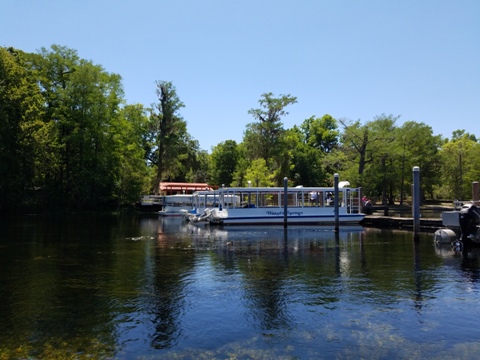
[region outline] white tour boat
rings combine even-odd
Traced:
[[[135,204],[138,210],[145,211],[157,211],[162,210],[163,204],[163,195],[142,195],[139,202]]]
[[[185,220],[192,222],[206,221],[208,220],[212,210],[220,207],[220,194],[214,190],[208,191],[197,191],[193,193],[193,197],[191,210],[187,212],[182,210]],[[223,203],[231,207],[235,206],[238,207],[241,205],[239,196],[227,194],[223,196]]]
[[[165,195],[163,198],[163,209],[157,213],[161,216],[182,216],[184,211],[188,212],[191,209],[192,205],[193,194],[177,194],[173,195]]]
[[[284,214],[285,205],[284,200],[285,189],[281,187],[237,187],[233,188],[223,188],[210,192],[215,194],[219,199],[218,207],[208,208],[197,219],[216,224],[228,225],[235,224],[239,225],[256,224],[283,224],[285,219]],[[286,197],[287,224],[334,224],[336,219],[335,214],[335,189],[331,187],[288,187]],[[342,182],[342,187],[338,187],[338,221],[342,224],[357,224],[364,219],[365,214],[361,213],[360,189],[346,187],[349,182]]]

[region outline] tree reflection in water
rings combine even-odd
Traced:
[[[193,226],[176,219],[152,217],[81,217],[61,218],[34,217],[11,220],[0,219],[0,355],[4,358],[54,358],[77,357],[130,359],[143,357],[216,358],[317,358],[327,353],[334,358],[411,358],[413,353],[419,358],[472,358],[480,356],[480,347],[475,345],[480,334],[477,325],[480,262],[477,247],[463,253],[433,246],[433,234],[420,234],[419,242],[415,243],[411,232],[361,228],[341,228],[339,233],[325,227],[274,227],[222,228]]]

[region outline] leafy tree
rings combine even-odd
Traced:
[[[106,73],[101,66],[94,65],[89,62],[80,61],[80,65],[71,77],[71,86],[67,89],[68,103],[71,109],[68,120],[73,121],[73,133],[68,140],[75,151],[70,153],[70,159],[73,166],[75,179],[71,180],[75,190],[75,202],[82,207],[95,208],[100,205],[106,205],[112,201],[111,194],[112,188],[115,183],[119,157],[114,142],[116,133],[113,131],[119,120],[118,113],[123,93],[119,75]]]
[[[395,140],[398,152],[398,158],[399,174],[400,183],[398,188],[400,196],[400,202],[403,203],[406,190],[410,190],[412,172],[413,166],[419,166],[420,170],[422,190],[428,193],[433,197],[433,187],[438,184],[440,178],[439,173],[439,151],[442,141],[441,136],[434,136],[431,127],[423,123],[419,123],[412,121],[407,121],[401,127],[396,129]]]
[[[409,120],[400,127],[396,126],[397,117],[383,114],[366,123],[336,120],[327,114],[320,118],[312,116],[297,127],[285,130],[281,120],[287,114],[286,107],[298,101],[290,95],[261,94],[259,108],[248,111],[256,120],[246,126],[242,144],[230,140],[213,147],[211,155],[199,148],[199,143],[191,137],[179,112],[183,106],[172,83],[158,80],[156,90],[159,103],[148,109],[139,104],[125,106],[120,75],[107,73],[101,66],[80,58],[75,50],[53,44],[50,49],[43,48],[36,55],[9,48],[0,48],[0,208],[32,207],[33,200],[49,209],[60,205],[80,209],[114,206],[135,201],[140,193],[156,187],[164,180],[246,186],[250,180],[253,186],[281,185],[286,175],[294,185],[314,186],[331,183],[332,175],[336,172],[356,186],[362,186],[367,194],[392,202],[399,193],[401,203],[409,192],[412,166],[420,166],[423,195],[465,198],[471,190],[471,182],[480,179],[477,163],[480,156],[480,144],[475,136],[463,130],[453,131],[451,141],[433,135],[431,127]]]
[[[67,88],[70,83],[70,75],[75,72],[80,60],[75,50],[53,44],[50,50],[43,48],[36,54],[26,54],[28,60],[35,71],[45,104],[44,109],[44,121],[52,129],[51,133],[53,137],[48,145],[50,152],[50,160],[44,169],[45,178],[44,199],[45,205],[49,207],[76,205],[73,199],[73,180],[75,173],[70,161],[70,154],[76,150],[70,140],[74,127],[69,123],[70,113],[77,107],[68,104]]]
[[[326,180],[323,162],[324,156],[323,152],[319,149],[309,145],[307,138],[303,132],[298,127],[294,126],[293,128],[286,131],[285,138],[287,144],[287,148],[291,150],[292,155],[289,179],[292,179],[294,185],[312,186],[317,186],[324,185]]]
[[[368,175],[370,186],[375,188],[377,193],[382,195],[382,203],[386,203],[393,204],[394,200],[394,192],[398,177],[397,168],[395,165],[395,161],[397,154],[397,148],[395,145],[395,123],[398,117],[381,115],[375,118],[373,121],[369,122],[370,132],[378,140],[371,143],[368,150],[372,161],[370,164]],[[376,176],[371,175],[376,174]]]
[[[459,140],[465,137],[475,142],[477,142],[477,140],[476,136],[467,132],[463,129],[459,129],[452,132],[452,141]]]
[[[369,133],[368,125],[362,125],[359,120],[353,123],[343,119],[338,120],[343,127],[343,132],[341,136],[341,151],[344,152],[348,161],[342,164],[343,168],[352,168],[356,166],[355,170],[353,173],[357,179],[357,183],[362,187],[362,178],[366,164],[372,160],[367,157],[367,147],[372,140]]]
[[[250,166],[246,170],[245,178],[247,179],[247,183],[250,182],[252,186],[259,187],[269,187],[274,185],[273,176],[268,168],[264,159],[256,159],[251,162]]]
[[[252,115],[258,122],[248,124],[245,132],[243,141],[248,149],[248,154],[250,159],[260,158],[264,159],[267,167],[272,170],[275,159],[281,163],[283,161],[280,158],[284,149],[282,139],[284,131],[283,125],[281,121],[282,117],[288,114],[284,108],[297,102],[296,98],[289,95],[281,95],[277,98],[271,93],[264,93],[259,101],[260,108],[256,109],[251,109],[248,113]]]
[[[209,183],[209,166],[210,157],[207,151],[199,149],[198,141],[194,140],[190,142],[190,151],[187,164],[188,166],[188,172],[185,178],[188,182],[198,182]]]
[[[184,140],[187,135],[186,123],[179,114],[179,110],[185,106],[180,100],[172,83],[164,81],[157,81],[157,86],[156,93],[160,102],[154,106],[157,112],[153,111],[151,115],[152,125],[156,127],[152,130],[155,135],[155,160],[156,166],[155,193],[159,194],[159,183],[166,178],[174,179],[176,173],[180,172],[182,167],[181,162],[188,157],[185,152],[186,149]]]
[[[471,194],[471,183],[480,179],[480,172],[478,169],[478,160],[480,157],[480,144],[472,139],[467,133],[460,137],[455,137],[450,141],[446,142],[443,146],[441,151],[442,173],[442,182],[447,188],[447,196],[462,200],[467,199],[467,194]]]
[[[206,152],[200,150],[198,141],[192,138],[188,133],[185,125],[185,132],[179,133],[176,144],[168,151],[172,154],[177,154],[168,173],[167,178],[171,181],[176,181],[180,182],[184,181],[191,182],[201,181],[201,182],[205,181],[208,171],[208,162],[205,158]],[[205,168],[201,169],[202,164],[206,166]]]
[[[213,147],[210,157],[211,167],[211,184],[230,186],[233,181],[234,172],[240,156],[236,141],[232,140],[227,140]]]
[[[327,182],[331,186],[333,186],[333,175],[336,173],[340,174],[342,180],[347,180],[354,186],[358,186],[355,184],[359,184],[358,177],[358,167],[354,166],[356,165],[341,148],[337,147],[330,152],[324,155],[322,160],[322,164],[325,169],[325,174],[324,176]]]
[[[119,204],[135,202],[138,198],[139,194],[148,193],[150,189],[150,180],[151,176],[150,169],[145,161],[146,145],[144,134],[147,133],[148,123],[147,110],[140,104],[128,105],[121,109],[119,121],[117,124],[118,128],[114,132],[118,136],[114,136],[113,141],[115,141],[114,148],[119,150],[119,160],[118,165],[119,169],[117,181]]]
[[[75,51],[61,46],[53,45],[50,50],[42,48],[39,54],[29,56],[30,60],[37,73],[45,101],[45,121],[55,128],[56,139],[55,146],[57,166],[51,168],[49,173],[50,199],[57,203],[63,200],[63,205],[72,208],[83,209],[90,208],[94,209],[100,206],[111,206],[126,198],[124,188],[119,184],[127,184],[125,177],[128,173],[121,168],[127,163],[123,146],[134,141],[135,145],[142,143],[130,133],[126,132],[124,120],[120,113],[123,97],[123,92],[120,75],[107,73],[101,66],[80,58]],[[129,152],[128,156],[142,156],[142,152]],[[134,162],[139,159],[128,159]]]
[[[361,126],[360,121],[351,124],[344,120],[339,120],[344,128],[342,136],[342,149],[352,161],[358,164],[358,171],[356,181],[358,185],[364,187],[367,192],[373,193],[377,196],[382,198],[382,202],[392,201],[392,190],[388,190],[390,184],[396,176],[392,164],[395,149],[391,145],[394,139],[392,132],[396,121],[399,117],[381,115],[374,118],[375,119]],[[367,178],[364,173],[368,163],[371,171],[366,172]]]
[[[320,150],[324,153],[329,153],[338,145],[339,133],[337,122],[332,116],[327,114],[320,118],[316,118],[313,116],[303,122],[301,128],[305,135],[306,143],[312,147]]]
[[[0,208],[15,210],[19,208],[27,197],[27,191],[32,190],[34,183],[36,166],[40,162],[42,147],[37,144],[41,134],[48,131],[41,120],[42,114],[42,99],[40,91],[32,72],[26,64],[23,52],[10,48],[0,48],[0,180]]]
[[[244,143],[240,143],[237,147],[238,153],[238,159],[233,176],[232,182],[232,186],[240,186],[238,187],[246,186],[249,179],[246,178],[247,169],[248,169],[251,163],[251,160],[247,158],[247,152],[246,147]]]
[[[157,86],[156,93],[160,102],[155,105],[150,117],[150,129],[149,133],[146,137],[148,146],[148,157],[150,164],[154,164],[156,170],[156,174],[154,182],[154,192],[158,194],[160,182],[165,180],[174,181],[206,181],[208,174],[208,160],[207,153],[200,150],[199,144],[197,140],[193,139],[187,130],[187,122],[180,116],[179,111],[185,105],[180,101],[175,88],[171,82],[161,81],[157,81]]]

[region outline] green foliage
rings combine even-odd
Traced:
[[[12,48],[0,48],[0,180],[0,210],[7,209],[14,211],[20,208],[28,198],[27,194],[31,192],[35,185],[36,166],[40,164],[43,157],[42,150],[46,150],[39,143],[42,134],[47,134],[49,130],[45,128],[45,124],[42,121],[42,98],[34,74],[26,63],[24,53]]]
[[[245,176],[247,180],[247,184],[250,182],[252,186],[257,187],[269,187],[274,185],[273,177],[264,159],[256,159],[251,162],[250,166],[246,169]]]
[[[272,93],[264,93],[259,101],[260,109],[252,109],[248,111],[258,122],[248,124],[244,136],[244,142],[248,151],[247,155],[251,160],[261,158],[265,160],[267,167],[271,168],[276,160],[283,162],[278,159],[284,151],[282,140],[284,130],[281,118],[289,113],[285,109],[288,105],[296,103],[296,98],[289,95],[281,95],[275,98]]]
[[[234,174],[233,172],[232,186],[246,186],[248,180],[246,177],[246,173],[249,166],[251,162],[247,157],[247,152],[245,143],[240,143],[237,148],[238,152],[238,160],[236,164]]]
[[[233,175],[239,159],[240,155],[236,142],[232,140],[228,140],[220,143],[217,146],[213,147],[210,157],[211,163],[211,176],[210,181],[211,183],[219,186],[223,185],[228,186],[233,182]]]
[[[391,145],[394,140],[393,130],[397,117],[382,115],[363,125],[358,121],[354,123],[350,123],[344,120],[339,121],[344,128],[341,143],[341,150],[347,154],[347,157],[351,162],[348,167],[356,165],[358,169],[357,177],[358,185],[364,187],[368,192],[372,193],[383,201],[387,201],[389,184],[394,176],[391,164],[395,148]]]
[[[213,183],[209,180],[210,166],[210,156],[207,151],[199,149],[198,141],[194,140],[189,148],[190,152],[190,157],[189,157],[191,164],[189,168],[189,175],[184,178],[189,182],[206,183]]]
[[[159,102],[150,116],[152,136],[150,136],[154,141],[152,148],[156,166],[155,193],[159,193],[159,183],[166,179],[173,181],[177,181],[189,177],[191,179],[205,176],[206,172],[200,177],[198,166],[199,163],[196,157],[199,147],[198,141],[191,138],[187,131],[187,124],[179,114],[179,110],[184,107],[177,94],[176,89],[171,82],[162,81],[158,81],[156,91]]]
[[[303,122],[301,128],[305,136],[305,140],[308,145],[325,153],[328,153],[334,150],[338,144],[339,136],[339,132],[337,122],[332,116],[326,114],[320,119],[313,116]]]
[[[107,73],[102,67],[79,57],[77,51],[53,44],[50,49],[43,48],[36,55],[9,48],[0,48],[0,210],[43,209],[67,208],[72,209],[96,209],[100,207],[116,207],[136,201],[141,193],[151,192],[162,181],[208,182],[218,186],[247,186],[249,180],[253,186],[282,186],[284,177],[288,177],[291,184],[308,186],[332,185],[334,172],[354,186],[362,186],[364,193],[378,201],[392,202],[398,199],[402,202],[410,196],[412,166],[420,166],[423,197],[469,198],[472,182],[479,180],[478,160],[480,156],[480,145],[475,135],[459,130],[453,131],[451,141],[434,135],[430,126],[413,121],[407,121],[400,127],[395,124],[399,117],[383,114],[368,122],[337,120],[327,114],[320,118],[313,116],[290,129],[284,129],[282,119],[287,114],[286,107],[298,101],[290,95],[261,94],[258,108],[247,111],[256,121],[247,125],[241,144],[229,139],[220,143],[208,154],[187,131],[187,122],[178,114],[184,106],[171,82],[158,81],[156,91],[158,102],[151,110],[140,104],[125,105],[120,75]]]
[[[119,119],[112,140],[115,143],[111,145],[118,150],[119,161],[118,166],[118,174],[116,180],[116,188],[118,191],[118,203],[123,204],[136,202],[140,193],[148,193],[150,188],[150,183],[151,173],[145,160],[145,144],[143,135],[148,123],[148,119],[146,115],[146,111],[143,106],[139,105],[128,105],[121,109]]]
[[[286,131],[285,136],[286,148],[290,149],[290,164],[288,178],[292,180],[294,185],[313,186],[319,186],[325,182],[325,172],[323,163],[324,153],[319,149],[310,145],[307,140],[307,135],[297,127],[295,125],[293,128]]]
[[[75,51],[61,46],[53,45],[50,50],[44,48],[37,54],[25,54],[15,51],[17,76],[11,71],[2,73],[2,84],[16,83],[17,87],[9,85],[9,90],[21,91],[24,95],[13,98],[4,92],[2,99],[4,110],[16,108],[17,114],[2,116],[3,121],[13,126],[3,126],[3,131],[9,131],[11,142],[2,153],[5,157],[16,151],[15,157],[10,161],[5,158],[0,161],[0,168],[7,169],[17,177],[21,174],[23,180],[10,183],[17,184],[14,192],[4,186],[0,188],[17,196],[3,203],[11,210],[14,206],[44,209],[66,208],[75,209],[92,209],[117,206],[134,201],[145,187],[149,172],[145,162],[144,130],[146,122],[145,111],[141,106],[122,109],[123,95],[120,76],[108,73],[100,66],[80,58]],[[9,51],[1,48],[2,61]],[[17,137],[11,135],[17,128]],[[25,155],[19,156],[20,148]],[[27,98],[30,104],[25,108]]]
[[[411,121],[406,121],[401,128],[396,129],[395,140],[397,155],[396,159],[399,170],[399,176],[401,179],[399,193],[402,201],[406,192],[410,192],[411,177],[413,167],[419,165],[422,182],[422,187],[425,193],[428,193],[433,199],[433,188],[440,182],[439,171],[439,151],[442,141],[441,136],[434,136],[432,128],[422,123],[418,123]]]
[[[473,140],[466,134],[461,137],[454,139],[444,144],[441,154],[442,170],[442,183],[448,186],[449,190],[449,195],[456,199],[466,199],[471,193],[471,182],[480,180],[480,171],[478,168],[478,161],[480,158],[480,144]]]
[[[79,58],[74,50],[54,45],[50,50],[42,49],[40,56],[32,56],[31,60],[34,67],[38,72],[42,89],[46,100],[46,122],[53,122],[56,130],[58,144],[56,157],[58,166],[52,169],[50,173],[52,179],[47,196],[47,203],[62,201],[63,205],[69,208],[92,209],[109,205],[124,197],[119,194],[119,173],[122,163],[121,147],[123,143],[118,141],[121,119],[119,115],[123,94],[120,75],[106,73],[101,66]],[[54,194],[60,187],[62,199],[57,199]]]

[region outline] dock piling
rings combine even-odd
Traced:
[[[338,233],[339,227],[339,206],[338,202],[339,192],[339,174],[335,172],[334,177],[334,206],[335,226],[335,231],[337,231]],[[343,199],[344,202],[347,199]]]
[[[420,168],[416,165],[413,169],[413,200],[412,207],[414,227],[414,235],[415,239],[418,239],[418,235],[420,228],[420,200],[421,202],[420,195]]]
[[[287,199],[288,183],[288,178],[286,177],[284,177],[284,228],[287,228],[287,205],[288,197]]]

